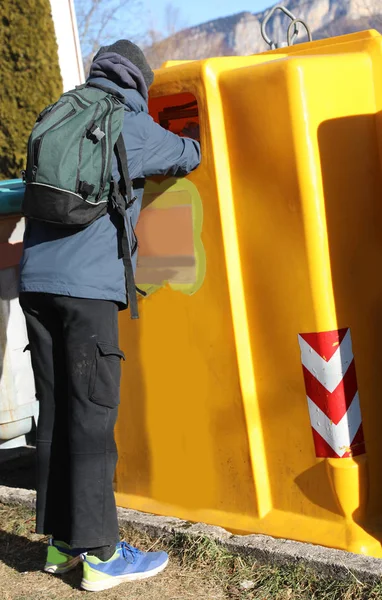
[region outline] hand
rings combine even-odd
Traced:
[[[182,136],[185,136],[198,141],[200,140],[200,127],[198,123],[194,122],[187,122],[181,133]]]

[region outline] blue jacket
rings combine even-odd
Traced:
[[[113,300],[126,307],[126,296],[123,260],[118,255],[118,236],[114,211],[110,210],[108,214],[102,217],[85,229],[78,231],[54,228],[46,224],[31,220],[27,222],[24,238],[24,250],[21,262],[20,277],[20,292],[39,292],[83,298]],[[165,175],[178,177],[186,175],[196,168],[200,162],[200,146],[196,141],[178,136],[162,128],[149,116],[147,104],[139,92],[133,89],[123,89],[118,83],[102,78],[93,80],[115,88],[124,95],[126,108],[123,130],[123,135],[127,151],[129,172],[131,179],[145,178],[154,175]],[[142,204],[143,188],[133,191],[137,199],[130,210],[133,226],[136,225]],[[116,159],[113,165],[113,176],[119,179]]]

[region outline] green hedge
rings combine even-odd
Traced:
[[[0,175],[0,179],[20,177],[20,172],[25,166],[26,145],[30,131],[38,114],[44,107],[57,99],[62,92],[62,83],[58,60],[57,47],[49,0],[0,0]]]

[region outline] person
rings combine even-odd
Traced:
[[[114,431],[118,410],[121,361],[125,359],[118,342],[118,311],[127,306],[124,265],[119,252],[121,230],[114,207],[110,205],[106,214],[87,227],[75,230],[55,227],[32,219],[27,219],[20,270],[20,303],[25,315],[37,396],[40,408],[36,439],[37,479],[36,533],[51,535],[45,571],[58,574],[66,572],[83,561],[82,588],[93,591],[110,588],[126,580],[140,579],[157,574],[167,566],[168,556],[163,552],[141,552],[124,542],[120,542],[113,483],[117,454]],[[154,175],[184,177],[199,165],[201,158],[200,146],[196,140],[175,135],[154,122],[148,113],[148,90],[155,77],[141,49],[127,39],[100,48],[93,60],[88,81],[115,89],[124,96],[125,109],[122,133],[126,148],[135,201],[127,210],[133,226],[137,223],[142,201],[145,178]],[[119,178],[118,163],[114,156],[112,174],[114,179]]]

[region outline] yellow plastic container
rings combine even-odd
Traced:
[[[116,430],[120,458],[115,479],[118,505],[215,524],[241,533],[258,533],[310,542],[381,557],[382,461],[382,375],[381,362],[382,314],[382,37],[371,31],[248,57],[218,58],[199,62],[171,63],[156,72],[150,107],[152,117],[178,133],[194,123],[200,123],[203,158],[201,166],[185,180],[149,182],[138,229],[141,253],[137,281],[149,294],[140,303],[141,320],[132,322],[126,312],[120,316],[121,345],[128,359],[123,367],[121,410]]]

